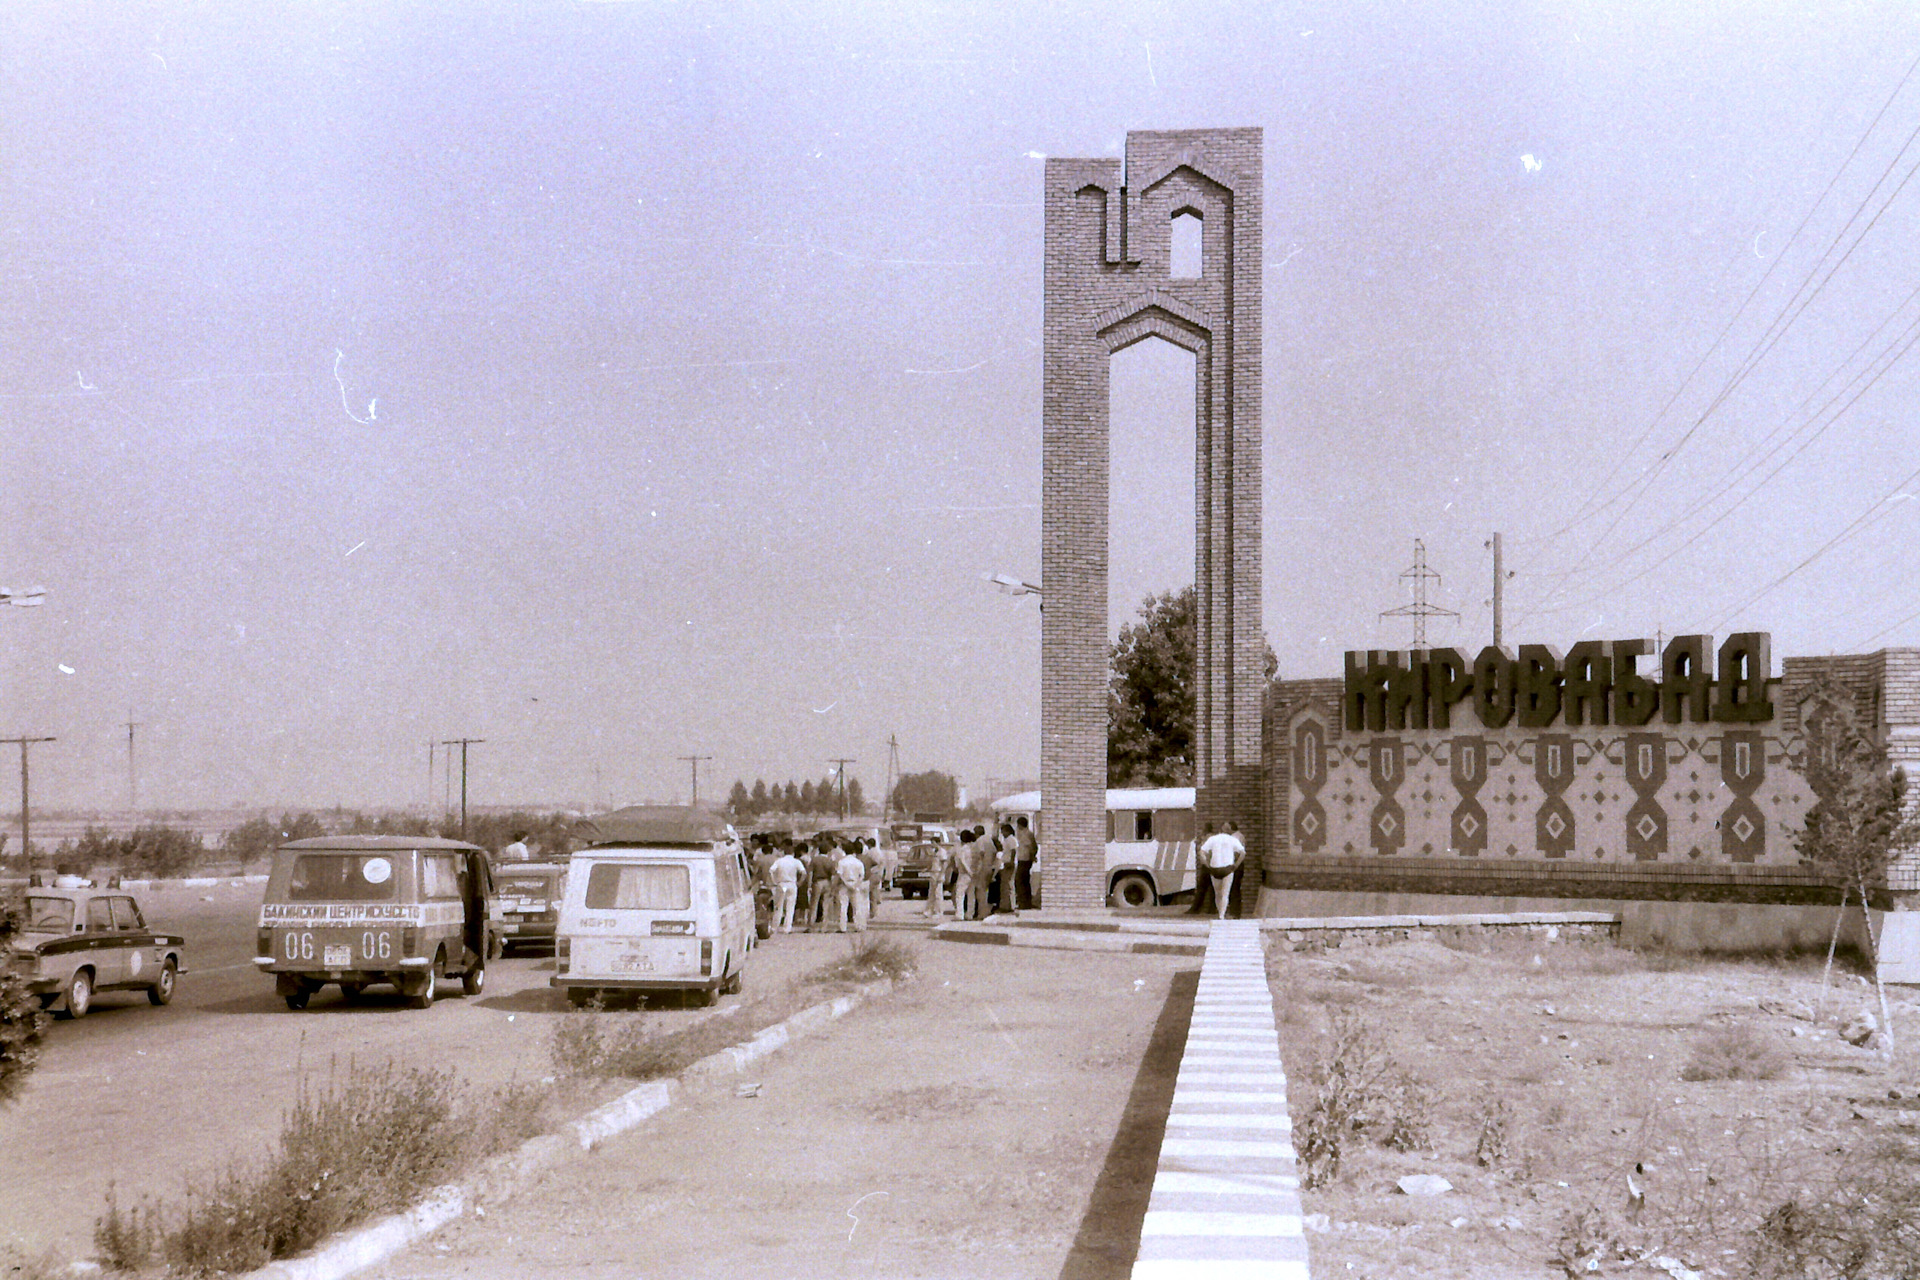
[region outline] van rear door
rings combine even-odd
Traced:
[[[717,930],[717,918],[708,923],[701,918],[718,913],[701,909],[712,892],[698,893],[693,875],[695,858],[684,855],[666,858],[594,860],[588,867],[582,892],[579,928],[572,941],[572,975],[578,979],[668,979],[701,977],[701,934],[710,940]]]

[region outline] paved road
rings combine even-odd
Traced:
[[[921,1277],[1125,1280],[1134,1257],[1191,1008],[1199,962],[1184,958],[934,944],[923,947],[921,978],[755,1066],[758,1097],[721,1089],[688,1094],[654,1121],[552,1171],[483,1218],[466,1219],[367,1274],[385,1280],[558,1276],[611,1280],[654,1278]]]
[[[187,1178],[207,1179],[236,1158],[251,1158],[272,1147],[284,1109],[303,1085],[317,1088],[385,1064],[455,1069],[462,1080],[482,1087],[548,1077],[547,1033],[568,1006],[549,985],[551,958],[511,957],[490,965],[487,994],[478,999],[447,998],[459,985],[442,984],[442,998],[426,1011],[407,1010],[396,993],[377,987],[362,1005],[348,1006],[331,987],[303,1013],[290,1013],[251,964],[260,888],[254,886],[159,889],[141,896],[149,922],[188,938],[189,967],[172,1006],[153,1009],[142,993],[103,995],[88,1018],[56,1023],[25,1098],[0,1116],[0,1240],[35,1256],[49,1246],[73,1256],[90,1255],[92,1227],[112,1183],[123,1205],[148,1195],[177,1199]],[[724,1010],[825,963],[846,948],[839,936],[779,936],[754,952],[743,994],[721,1002]],[[687,1021],[710,1013],[670,1010],[612,1015]],[[909,915],[904,903],[883,903],[883,918]]]

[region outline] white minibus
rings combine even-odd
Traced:
[[[1107,834],[1105,871],[1109,903],[1132,910],[1155,905],[1194,888],[1195,846],[1195,788],[1189,787],[1137,789],[1114,788],[1106,791]],[[1040,862],[1044,866],[1047,854],[1041,819],[1041,791],[1025,791],[993,801],[989,806],[998,818],[1028,817],[1040,839]]]

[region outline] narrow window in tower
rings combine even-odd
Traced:
[[[1203,276],[1203,225],[1201,217],[1187,210],[1174,216],[1171,223],[1170,277],[1177,279],[1197,279]]]

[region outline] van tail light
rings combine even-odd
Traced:
[[[401,950],[403,956],[412,956],[418,949],[418,928],[413,925],[408,925],[403,928],[401,939]]]
[[[710,975],[712,971],[713,955],[713,944],[711,940],[703,940],[701,946],[701,974]]]
[[[257,930],[255,955],[259,957],[270,957],[275,955],[275,947],[273,931],[267,928],[261,928]]]
[[[570,971],[570,939],[562,936],[556,938],[555,943],[556,971],[560,973],[566,973]]]

